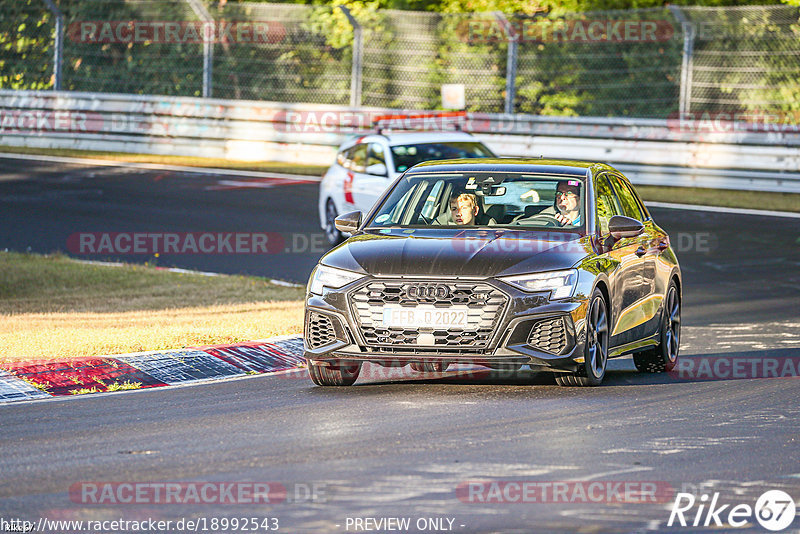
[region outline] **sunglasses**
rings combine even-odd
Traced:
[[[571,191],[565,191],[567,192],[561,191],[557,191],[556,194],[556,198],[562,197],[566,198],[570,196],[577,198],[578,196],[577,194]]]

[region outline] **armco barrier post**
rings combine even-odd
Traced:
[[[679,111],[682,116],[690,112],[690,104],[692,81],[694,42],[696,31],[694,25],[688,20],[683,12],[678,6],[670,5],[669,9],[680,23],[682,28],[683,38],[682,64],[681,67],[681,80],[679,102]]]
[[[504,29],[508,39],[507,63],[506,76],[506,90],[504,108],[505,114],[514,114],[514,109],[518,46],[519,37],[512,25],[509,22],[504,13],[495,10],[494,14],[500,24]]]
[[[53,90],[58,91],[62,89],[62,68],[63,46],[64,20],[63,14],[58,7],[54,4],[52,0],[43,0],[55,18],[54,53],[54,65],[53,63],[54,79]]]
[[[204,28],[203,37],[203,72],[202,97],[211,99],[212,93],[213,52],[215,36],[213,32],[208,31],[209,28]],[[198,0],[185,0],[194,12],[197,17],[209,26],[213,26],[213,18],[202,3]]]
[[[353,29],[353,49],[351,79],[351,90],[350,107],[358,107],[361,105],[362,81],[362,64],[363,42],[363,32],[362,27],[352,15],[346,6],[341,5],[339,7],[347,18]]]

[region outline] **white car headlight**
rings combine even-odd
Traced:
[[[500,277],[499,279],[516,287],[524,291],[529,292],[551,291],[551,299],[561,299],[570,297],[572,294],[577,282],[577,270],[573,269],[567,270],[517,275],[506,277]]]
[[[353,272],[321,265],[315,269],[309,284],[309,292],[316,294],[321,295],[323,287],[337,289],[363,277],[363,274]]]

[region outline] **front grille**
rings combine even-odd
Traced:
[[[440,349],[453,349],[458,352],[479,352],[487,348],[497,327],[508,299],[505,294],[488,284],[479,282],[438,282],[434,285],[446,285],[449,293],[445,298],[428,296],[413,298],[408,296],[408,286],[420,284],[407,281],[373,281],[353,291],[350,295],[351,304],[366,345],[372,349],[384,352],[413,351],[417,348]],[[412,307],[418,304],[431,304],[444,310],[452,306],[464,306],[468,307],[466,328],[403,328],[383,326],[383,308],[388,304]],[[422,339],[419,334],[425,334]]]
[[[552,354],[560,354],[565,348],[567,343],[566,330],[563,319],[559,318],[540,320],[534,324],[529,335],[527,343],[534,348],[540,351]]]
[[[316,312],[311,312],[309,316],[306,336],[306,340],[310,348],[315,349],[331,343],[336,340],[336,333],[332,321],[338,320]]]

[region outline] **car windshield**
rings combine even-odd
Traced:
[[[397,172],[403,172],[409,168],[423,161],[451,159],[496,157],[493,153],[480,142],[438,142],[434,143],[426,143],[392,146],[391,149]]]
[[[367,228],[472,227],[510,227],[520,229],[545,229],[562,228],[583,233],[585,221],[584,183],[582,177],[488,172],[452,174],[412,174],[401,179],[375,212]]]

